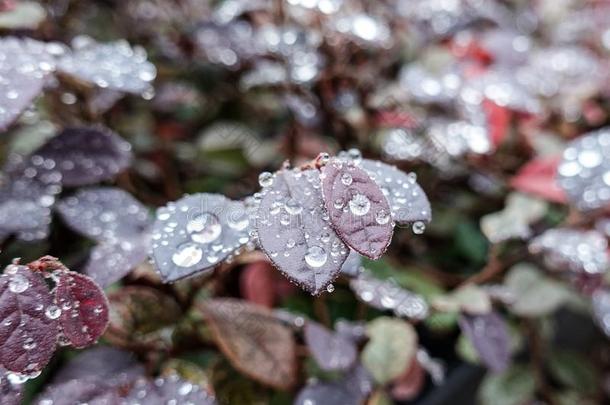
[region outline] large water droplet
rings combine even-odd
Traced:
[[[9,283],[9,290],[14,293],[21,293],[28,289],[29,285],[29,282],[26,277],[21,274],[17,273],[18,274],[13,275],[10,280]]]
[[[297,215],[301,213],[303,209],[303,208],[297,200],[293,198],[290,198],[285,204],[285,209],[289,214],[293,215]]]
[[[343,174],[341,177],[341,181],[343,185],[348,186],[352,184],[353,180],[352,176],[348,173],[343,173]]]
[[[381,225],[387,224],[390,220],[390,216],[389,212],[383,209],[380,209],[376,214],[376,222]]]
[[[60,316],[62,311],[61,310],[58,306],[54,305],[49,305],[45,311],[45,315],[50,319],[56,319]]]
[[[204,244],[209,243],[217,239],[220,235],[222,231],[222,227],[218,219],[215,215],[207,213],[203,213],[188,222],[186,227],[193,241]]]
[[[364,195],[359,193],[355,194],[349,202],[349,207],[353,215],[360,216],[366,215],[369,212],[371,204],[369,199]]]
[[[362,160],[362,156],[361,151],[355,148],[352,148],[347,151],[349,158],[354,161],[354,163],[358,164]]]
[[[309,266],[314,268],[318,268],[322,266],[326,263],[328,256],[327,252],[322,248],[318,246],[312,246],[308,248],[308,249],[305,255],[305,261]]]
[[[262,172],[259,176],[258,181],[259,179],[259,185],[264,188],[266,187],[270,187],[273,183],[274,179],[273,178],[273,174],[269,172]]]
[[[426,226],[424,222],[420,221],[417,221],[413,223],[412,228],[413,233],[418,234],[423,234],[425,230]]]
[[[185,243],[178,247],[178,250],[173,254],[172,259],[173,263],[178,266],[183,267],[189,267],[195,265],[200,262],[203,256],[203,252],[201,248],[195,244],[191,243]]]
[[[246,211],[237,211],[230,214],[227,220],[227,223],[229,227],[238,231],[241,231],[247,228],[249,224],[249,220],[248,215]]]

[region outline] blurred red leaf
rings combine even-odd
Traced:
[[[556,175],[557,167],[561,159],[560,155],[559,156],[543,157],[535,158],[521,167],[519,171],[510,181],[510,185],[517,190],[527,193],[535,195],[549,201],[560,203],[566,203],[567,199],[565,193],[559,186],[556,180]]]
[[[275,272],[270,263],[263,261],[259,261],[247,265],[242,272],[240,279],[240,287],[241,295],[247,300],[254,303],[268,308],[272,308],[275,300],[274,281],[273,273]]]
[[[415,398],[421,391],[424,385],[425,379],[425,372],[418,360],[414,358],[410,367],[406,370],[404,374],[397,378],[393,384],[391,392],[394,399],[401,401],[407,401]]]
[[[489,138],[494,146],[497,147],[503,143],[509,132],[509,128],[511,120],[512,113],[508,108],[500,106],[490,100],[485,99],[482,104],[483,109],[486,115],[489,134]]]

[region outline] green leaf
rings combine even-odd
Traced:
[[[501,374],[488,374],[483,381],[479,390],[479,398],[482,405],[521,405],[533,398],[535,387],[535,379],[533,373],[528,367],[520,365],[516,365]]]
[[[487,258],[488,244],[487,240],[476,225],[470,222],[460,222],[457,227],[454,236],[454,242],[456,247],[461,255],[472,262],[481,265],[485,263]]]
[[[381,384],[386,384],[401,375],[406,369],[411,362],[417,350],[417,335],[414,328],[409,324],[397,318],[381,317],[367,324],[367,332],[370,339],[364,348],[362,354],[362,363],[371,373],[376,381]]]
[[[585,356],[575,352],[565,351],[553,351],[550,355],[548,362],[549,371],[555,378],[565,386],[583,394],[594,394],[597,390],[599,386],[599,379],[596,370]]]
[[[528,317],[538,317],[550,314],[564,304],[569,297],[569,293],[563,285],[546,277],[535,267],[527,263],[523,263],[515,266],[510,270],[505,280],[505,285],[511,290],[515,297],[515,302],[511,305],[510,310],[517,315]]]

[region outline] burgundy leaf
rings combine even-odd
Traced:
[[[354,342],[340,334],[334,333],[318,323],[309,320],[305,325],[304,332],[305,341],[312,355],[321,369],[328,371],[341,370],[345,370],[351,367],[355,363],[357,356],[357,351]]]
[[[325,210],[320,189],[320,176],[317,170],[283,170],[276,173],[271,180],[271,183],[264,186],[262,199],[256,215],[256,228],[260,245],[272,262],[287,278],[312,294],[317,295],[323,292],[340,273],[341,267],[348,254],[348,250],[338,237],[328,222],[328,214]]]
[[[93,248],[85,266],[83,272],[89,276],[99,285],[103,288],[105,288],[124,277],[129,273],[137,266],[145,261],[148,256],[148,251],[150,243],[148,235],[143,235],[139,236],[134,236],[128,240],[122,240],[102,242]]]
[[[379,186],[386,197],[390,205],[393,218],[398,224],[405,224],[420,221],[427,222],[431,222],[431,208],[430,203],[425,193],[416,181],[416,177],[414,173],[407,174],[393,166],[377,161],[363,159],[359,164]]]
[[[325,205],[330,217],[330,222],[341,239],[350,247],[368,258],[377,259],[385,252],[391,240],[393,232],[393,223],[389,204],[381,189],[369,176],[365,171],[357,166],[353,162],[334,159],[322,168],[322,189]]]
[[[161,275],[166,282],[172,282],[204,270],[211,269],[233,254],[249,241],[249,230],[250,222],[244,203],[230,200],[221,195],[203,193],[190,195],[157,210],[157,214],[152,233],[152,249],[155,263]]]
[[[104,332],[108,324],[108,301],[102,290],[90,277],[74,272],[67,271],[60,273],[55,292],[55,299],[61,311],[59,321],[64,335],[75,348],[83,348],[95,342]]]
[[[32,159],[45,159],[53,163],[55,168],[62,174],[62,183],[66,186],[81,186],[95,183],[112,178],[129,166],[132,156],[131,145],[114,132],[102,126],[94,126],[92,127],[74,127],[65,129],[32,154]]]
[[[9,265],[0,279],[0,365],[9,371],[29,374],[38,372],[47,364],[55,350],[58,332],[58,323],[54,311],[53,299],[44,280],[40,274],[32,272],[25,266]]]
[[[311,404],[320,405],[347,405],[362,404],[373,389],[373,382],[371,377],[366,369],[360,365],[356,365],[353,369],[348,372],[339,380],[331,382],[315,382],[308,385],[301,389],[294,402],[294,405],[307,405]]]
[[[42,93],[44,82],[44,77],[34,75],[24,70],[3,62],[0,66],[0,132],[6,131],[11,124],[18,118],[25,109],[29,107],[37,96]]]
[[[129,238],[140,234],[147,229],[151,222],[148,210],[138,201],[129,194],[121,189],[108,187],[94,187],[80,190],[75,194],[60,201],[57,206],[57,210],[69,227],[79,233],[98,241],[103,240]]]
[[[160,377],[151,382],[145,379],[138,380],[122,404],[127,405],[134,405],[149,404],[153,405],[160,404],[181,404],[214,405],[217,403],[213,395],[198,385],[182,379],[175,373],[165,377]]]
[[[510,365],[510,340],[506,323],[498,314],[491,312],[492,313],[481,315],[470,315],[462,314],[459,319],[459,323],[462,331],[472,343],[481,360],[488,368],[494,372],[502,372]]]
[[[9,375],[4,369],[0,368],[0,405],[20,405],[22,402],[22,384],[15,384],[9,380]]]
[[[422,390],[425,383],[425,377],[426,379],[425,371],[416,357],[414,358],[411,363],[410,367],[408,367],[404,374],[394,381],[392,388],[392,397],[397,400],[402,401],[408,401],[417,397]]]

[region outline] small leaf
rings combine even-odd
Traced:
[[[61,310],[59,322],[64,335],[75,348],[83,348],[95,342],[104,332],[108,324],[108,301],[102,290],[91,278],[75,272],[67,271],[59,274],[55,294],[55,299]]]
[[[98,241],[104,240],[128,238],[139,235],[148,228],[151,222],[148,210],[138,201],[129,194],[121,189],[108,187],[95,187],[80,190],[72,196],[66,198],[58,203],[57,210],[69,227],[78,233]]]
[[[326,208],[330,216],[330,222],[340,238],[350,247],[362,255],[372,259],[377,259],[382,256],[391,241],[393,233],[393,223],[391,219],[391,210],[387,200],[379,186],[371,179],[367,173],[352,162],[335,159],[322,167],[322,191]]]
[[[560,188],[556,178],[556,173],[560,158],[555,156],[543,157],[536,158],[523,165],[519,170],[515,176],[511,178],[510,185],[515,189],[524,193],[528,193],[552,202],[561,203],[567,203],[567,198],[565,192]]]
[[[10,265],[5,269],[5,273],[0,278],[0,365],[9,371],[28,374],[35,373],[45,367],[52,356],[56,346],[58,331],[58,322],[55,316],[49,315],[49,311],[53,306],[53,299],[44,280],[40,274],[32,272],[25,266]]]
[[[566,301],[568,294],[564,286],[543,276],[535,267],[527,264],[521,264],[513,267],[509,272],[505,279],[505,285],[514,295],[514,301],[510,307],[511,311],[517,315],[529,317],[537,317],[549,314],[553,312],[557,309]]]
[[[169,404],[173,403],[180,404],[216,405],[215,397],[198,385],[182,379],[176,374],[171,374],[168,376],[156,378],[153,382],[143,379],[138,380],[128,395],[121,403],[127,405],[154,404]]]
[[[343,263],[348,255],[348,249],[339,239],[328,222],[328,215],[324,207],[320,190],[320,176],[318,170],[281,170],[272,179],[272,184],[264,187],[262,199],[256,215],[256,228],[260,245],[272,262],[287,278],[312,294],[317,295],[323,292],[339,274]]]
[[[348,405],[361,404],[371,392],[373,388],[373,382],[370,375],[364,367],[357,365],[350,371],[345,374],[340,380],[332,382],[316,382],[306,385],[298,394],[293,405],[308,405],[312,404],[319,405]]]
[[[376,160],[363,159],[359,164],[379,186],[386,197],[390,205],[393,218],[398,224],[406,224],[418,221],[431,222],[431,209],[429,201],[425,193],[418,184],[414,173],[408,174],[403,172],[395,167]]]
[[[346,338],[342,335],[331,331],[316,322],[309,321],[305,324],[304,333],[304,339],[312,355],[321,369],[326,371],[345,370],[351,367],[355,362],[357,358],[357,352],[356,347],[352,340]]]
[[[0,67],[0,98],[0,132],[6,131],[9,127],[32,103],[35,98],[42,93],[44,81],[42,76],[39,77],[20,70],[19,68],[3,63]]]
[[[424,370],[418,360],[415,357],[406,371],[394,381],[391,392],[394,399],[402,401],[406,401],[411,400],[417,397],[424,387],[426,375]]]
[[[496,313],[490,313],[482,315],[461,315],[459,319],[459,323],[463,333],[468,337],[477,351],[480,358],[491,371],[498,372],[502,372],[508,368],[510,361],[510,340],[506,324],[502,318]]]
[[[413,327],[409,324],[401,320],[387,317],[380,317],[369,323],[367,330],[370,339],[362,351],[361,357],[363,365],[368,369],[379,384],[385,384],[395,379],[403,374],[414,358],[417,350],[417,335]]]
[[[482,405],[521,405],[534,398],[535,384],[536,380],[531,370],[524,366],[515,366],[500,374],[488,374],[483,381],[479,389],[479,398]]]
[[[202,302],[199,309],[205,317],[214,339],[221,350],[228,358],[236,369],[264,384],[280,389],[290,389],[296,382],[296,350],[294,338],[290,329],[282,324],[268,309],[235,299],[215,299]]]
[[[251,302],[268,308],[272,308],[275,301],[274,276],[275,269],[266,261],[258,261],[247,265],[244,269],[240,277],[240,287],[241,295],[247,300]]]
[[[150,246],[149,238],[145,235],[140,236],[134,236],[128,240],[122,240],[103,242],[93,248],[85,266],[83,272],[93,279],[97,284],[104,288],[119,280],[129,273],[137,266],[145,261],[148,256],[149,244]]]
[[[172,282],[208,269],[212,269],[233,254],[249,241],[250,222],[244,203],[230,200],[221,195],[202,193],[190,195],[157,210],[156,220],[153,226],[152,237],[152,247],[155,263],[165,282]]]
[[[32,154],[32,160],[48,159],[62,175],[62,183],[66,186],[83,186],[111,179],[128,167],[132,158],[131,145],[114,132],[102,126],[94,126],[90,127],[73,127],[65,129]]]
[[[557,351],[553,350],[550,354],[548,364],[549,370],[554,377],[566,387],[574,390],[583,394],[594,395],[599,389],[600,383],[597,371],[589,359],[579,353],[568,351]]]

